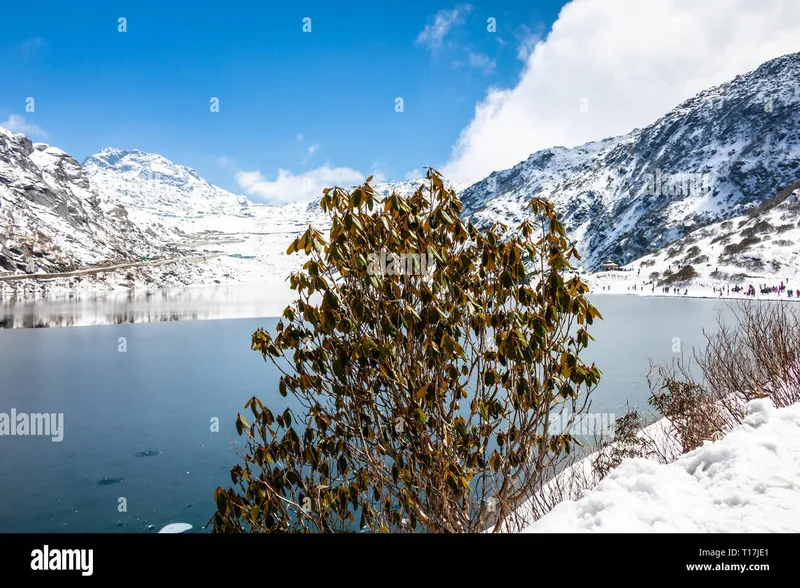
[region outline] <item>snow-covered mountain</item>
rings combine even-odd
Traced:
[[[772,286],[795,276],[800,265],[800,181],[775,197],[750,210],[744,215],[713,224],[691,232],[658,252],[642,257],[628,266],[641,278],[658,287],[666,285],[708,284],[755,283]]]
[[[324,231],[330,226],[330,218],[319,207],[320,194],[313,198],[276,206],[250,201],[247,197],[231,193],[204,180],[192,169],[173,162],[160,155],[134,150],[125,151],[109,148],[85,159],[84,166],[85,174],[104,196],[124,206],[131,218],[152,240],[175,248],[187,257],[203,257],[202,262],[184,266],[178,273],[186,283],[245,283],[278,284],[303,264],[302,255],[286,256],[286,250],[292,239],[310,225]],[[409,196],[420,185],[419,181],[373,184],[378,194],[387,195],[394,192]]]
[[[202,178],[192,169],[175,163],[160,155],[143,152],[137,149],[129,150],[107,148],[87,158],[83,164],[84,173],[105,197],[124,206],[131,213],[131,218],[153,238],[171,242],[182,238],[182,226],[186,220],[211,216],[241,217],[250,215],[250,202],[246,197],[236,195],[211,184]]]
[[[158,155],[135,150],[108,148],[87,158],[82,166],[62,150],[40,143],[33,144],[25,135],[0,130],[0,275],[66,272],[103,265],[139,261],[143,258],[182,259],[162,266],[127,267],[107,273],[59,278],[54,286],[84,289],[192,284],[277,283],[303,263],[299,256],[287,256],[285,252],[292,239],[310,225],[325,231],[331,221],[319,206],[319,198],[275,206],[253,202],[244,196],[233,194],[204,180],[194,170]],[[393,184],[374,184],[377,191],[385,196],[393,191],[409,196],[421,182],[406,181]],[[19,293],[20,281],[0,281],[0,293]]]
[[[525,216],[524,207],[535,195],[553,200],[584,259],[586,269],[594,269],[609,258],[621,265],[652,252],[698,228],[739,215],[750,206],[770,198],[800,178],[800,57],[800,53],[774,59],[726,84],[705,91],[683,103],[651,125],[624,135],[571,148],[557,147],[537,152],[511,169],[495,173],[466,189],[461,196],[465,204],[464,215],[483,227],[496,221],[515,224]]]
[[[129,208],[152,211],[158,214],[188,215],[209,214],[243,215],[247,214],[250,202],[245,196],[238,196],[211,184],[199,176],[194,169],[174,163],[160,155],[135,150],[122,150],[114,148],[107,148],[87,158],[83,164],[84,172],[101,190],[108,197]]]
[[[624,265],[682,239],[696,230],[739,217],[800,181],[800,53],[774,59],[726,84],[697,94],[645,129],[572,148],[557,147],[537,152],[511,169],[498,172],[460,192],[465,216],[482,226],[498,221],[515,224],[525,217],[525,206],[535,195],[553,200],[584,259],[584,269],[594,269],[609,258]],[[0,272],[64,271],[88,266],[151,257],[193,259],[160,271],[136,268],[126,280],[133,284],[144,274],[146,284],[179,283],[260,283],[281,280],[303,263],[301,257],[284,255],[289,242],[310,224],[324,231],[330,222],[319,206],[319,198],[278,206],[257,203],[213,185],[188,168],[153,153],[109,148],[87,158],[82,166],[65,152],[0,128]],[[373,184],[380,196],[395,191],[408,197],[424,180]],[[785,205],[769,213],[792,216],[796,210]],[[768,217],[766,223],[784,228],[790,221]],[[776,241],[795,241],[774,235]]]
[[[271,205],[253,202],[243,195],[236,195],[206,181],[191,168],[173,162],[160,155],[134,150],[108,148],[84,160],[84,173],[105,197],[124,206],[133,220],[153,237],[170,242],[184,240],[192,234],[217,235],[283,231],[313,225],[318,228],[324,228],[331,223],[318,204],[321,195],[282,205]],[[379,195],[387,195],[393,192],[408,196],[417,188],[421,180],[373,184]]]
[[[156,251],[136,225],[129,220],[126,210],[117,203],[101,197],[77,161],[61,150],[43,143],[32,143],[26,135],[12,132],[0,127],[0,271],[28,273],[62,271],[104,262],[135,260],[144,255],[155,255]]]
[[[250,217],[264,214],[302,223],[309,221],[327,222],[321,218],[314,218],[320,213],[318,204],[321,194],[282,206],[271,206],[252,202],[246,196],[236,195],[212,184],[200,177],[194,169],[175,163],[160,155],[135,150],[122,150],[114,148],[107,148],[87,158],[83,163],[84,172],[106,197],[113,199],[133,211],[148,213],[161,218],[198,218],[202,216]],[[373,183],[377,194],[384,196],[394,192],[407,197],[416,190],[422,180],[409,180],[393,183]]]

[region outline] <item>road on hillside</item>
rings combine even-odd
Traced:
[[[220,254],[208,254],[210,255],[171,258],[169,259],[122,263],[109,266],[88,268],[66,272],[42,273],[22,274],[0,275],[0,281],[10,281],[30,279],[50,279],[72,277],[95,274],[129,268],[149,266],[156,266],[165,265],[182,261],[205,261],[215,257],[219,257]]]

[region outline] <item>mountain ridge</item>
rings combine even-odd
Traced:
[[[464,218],[484,227],[498,221],[514,225],[525,217],[524,207],[534,195],[551,199],[584,259],[584,269],[593,270],[609,258],[623,265],[655,252],[697,230],[747,213],[800,178],[800,138],[792,129],[800,128],[800,52],[778,57],[726,83],[700,92],[644,128],[570,148],[559,146],[537,151],[516,165],[460,190]],[[176,272],[177,281],[235,282],[239,270],[253,280],[270,272],[287,272],[297,268],[285,258],[284,241],[311,223],[323,230],[330,222],[315,198],[279,205],[259,203],[210,183],[192,169],[150,152],[109,147],[85,158],[82,165],[61,149],[0,128],[0,205],[0,233],[7,236],[0,249],[0,271],[30,273],[31,267],[49,272],[146,256],[216,256],[224,259]],[[379,196],[395,191],[408,197],[424,179],[372,184]],[[35,249],[41,233],[52,244]]]
[[[627,133],[571,148],[559,147],[537,151],[514,167],[494,173],[462,192],[466,216],[482,227],[496,222],[517,223],[523,216],[523,207],[534,195],[552,199],[562,216],[566,227],[586,259],[586,269],[595,269],[609,257],[624,264],[658,249],[693,229],[743,213],[748,205],[771,197],[800,176],[800,140],[788,130],[800,127],[800,85],[800,52],[776,58],[722,85],[710,88],[688,99],[650,125]],[[674,188],[686,174],[697,184],[707,183],[711,189],[707,194],[680,193],[670,194],[648,194],[649,187],[660,172]]]

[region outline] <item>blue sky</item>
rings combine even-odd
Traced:
[[[325,185],[351,186],[372,173],[379,180],[400,180],[430,164],[460,184],[478,181],[495,170],[509,168],[539,149],[582,144],[646,126],[692,95],[753,69],[769,59],[800,50],[800,2],[793,0],[586,0],[504,0],[483,3],[395,2],[230,2],[47,2],[5,2],[0,28],[0,124],[62,148],[80,161],[107,146],[155,152],[196,170],[209,181],[234,192],[269,202],[309,199]],[[219,112],[211,112],[211,98],[219,98]],[[304,32],[304,18],[310,18],[311,32]],[[125,18],[126,32],[120,32],[119,18]]]
[[[154,152],[195,169],[208,180],[234,192],[240,192],[234,169],[259,170],[265,178],[273,178],[281,168],[296,174],[328,164],[382,175],[388,180],[401,180],[411,170],[443,164],[488,86],[513,84],[524,64],[517,54],[521,44],[553,23],[563,2],[514,1],[443,5],[431,2],[360,2],[248,3],[247,8],[228,8],[221,2],[66,3],[62,2],[8,3],[4,6],[0,60],[0,123],[13,115],[23,117],[33,139],[54,144],[81,160],[107,146]],[[219,112],[210,112],[210,98],[219,97]],[[27,97],[34,97],[34,112],[25,112]],[[127,18],[127,32],[119,32],[119,17]],[[311,18],[311,32],[303,32],[303,18]],[[496,32],[489,32],[488,18],[496,18]],[[397,97],[403,98],[403,112],[396,112]]]

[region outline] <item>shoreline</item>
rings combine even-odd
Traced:
[[[785,301],[787,302],[800,301],[800,298],[776,295],[772,296],[757,294],[756,296],[740,295],[724,295],[722,296],[710,294],[712,295],[685,294],[644,293],[624,292],[601,292],[591,291],[589,296],[629,296],[643,298],[649,297],[668,298],[685,298],[711,300],[750,300],[762,302],[776,302]]]
[[[0,296],[0,330],[37,328],[77,327],[217,320],[279,319],[286,307],[296,301],[296,293],[286,285],[273,282],[252,284],[194,284],[174,287],[161,287],[150,290],[131,290],[66,292],[59,295],[4,299]],[[590,298],[631,296],[636,297],[703,299],[730,302],[745,300],[765,302],[796,301],[800,299],[774,296],[716,296],[699,293],[678,294],[593,291],[588,294]],[[602,314],[602,302],[597,305]]]
[[[230,280],[226,281],[216,280],[212,282],[204,281],[184,283],[164,283],[160,284],[142,283],[131,285],[118,283],[113,286],[102,282],[80,283],[75,287],[57,282],[70,280],[70,277],[55,276],[47,279],[33,279],[23,276],[13,276],[19,287],[14,288],[4,287],[4,281],[0,275],[0,306],[40,302],[55,302],[69,300],[131,298],[145,298],[160,293],[174,293],[180,291],[209,291],[225,289],[266,289],[275,292],[282,291],[293,300],[294,296],[289,286],[289,277],[282,278],[273,274],[260,276],[258,281],[252,281],[252,274],[247,281]],[[776,293],[762,294],[758,290],[753,297],[742,292],[719,295],[706,286],[683,286],[681,290],[688,290],[688,294],[655,292],[640,289],[635,291],[621,290],[622,284],[615,284],[615,289],[599,290],[585,280],[590,289],[587,296],[619,296],[732,300],[782,301],[800,301],[799,297]],[[175,260],[151,262],[146,262],[150,267],[178,263],[187,259],[181,258]],[[268,296],[258,301],[268,304],[274,303],[274,296]],[[283,301],[286,296],[277,296]],[[698,293],[698,289],[708,291]]]

